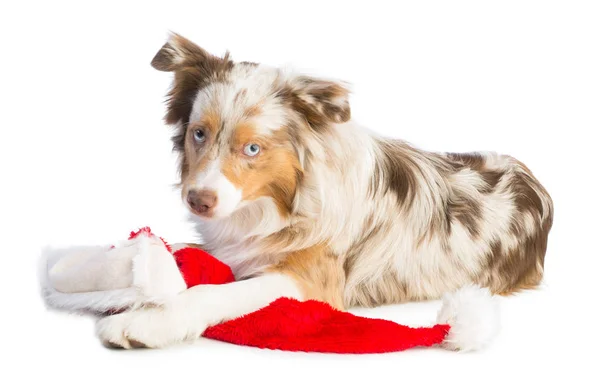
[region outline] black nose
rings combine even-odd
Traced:
[[[217,196],[215,191],[210,190],[189,190],[187,197],[187,201],[191,209],[199,214],[208,215],[216,205],[218,200]]]

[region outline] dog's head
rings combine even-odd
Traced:
[[[224,218],[251,202],[263,197],[270,197],[282,215],[291,213],[295,195],[303,175],[302,133],[325,131],[331,124],[348,121],[350,117],[347,88],[340,83],[299,75],[291,75],[279,69],[248,62],[233,62],[227,54],[222,58],[210,54],[190,41],[178,35],[173,35],[154,57],[152,64],[155,69],[174,73],[174,81],[168,96],[166,123],[177,125],[177,133],[173,138],[175,150],[180,153],[180,171],[183,198],[192,212],[204,218]]]

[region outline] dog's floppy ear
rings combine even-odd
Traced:
[[[172,33],[168,40],[156,54],[151,63],[155,69],[168,72],[182,70],[187,67],[194,66],[204,67],[208,74],[221,65],[224,59],[211,54],[189,40],[178,34]]]
[[[350,91],[348,85],[342,82],[323,79],[302,75],[288,79],[287,86],[284,90],[283,95],[285,100],[289,99],[293,108],[305,116],[309,124],[314,127],[318,128],[332,122],[337,123],[347,122],[351,117],[351,112],[349,102],[349,95]]]
[[[169,39],[155,55],[151,64],[157,70],[175,73],[174,81],[168,96],[168,109],[165,121],[171,125],[179,121],[188,122],[194,99],[199,90],[214,80],[224,77],[225,73],[233,67],[233,63],[229,58],[228,52],[223,58],[211,54],[184,37],[173,33]]]

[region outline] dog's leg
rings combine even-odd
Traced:
[[[207,327],[257,310],[266,306],[279,297],[289,297],[304,300],[304,298],[295,279],[291,276],[283,273],[272,272],[250,279],[223,285],[200,285],[184,291],[172,301],[161,307],[145,308],[100,319],[97,324],[97,334],[105,345],[125,348],[140,347],[162,347],[186,340],[198,339]]]
[[[326,246],[316,246],[289,254],[282,262],[271,268],[271,271],[278,272],[292,277],[299,287],[305,300],[313,299],[326,302],[335,308],[342,310],[345,308],[344,300],[345,272],[343,266],[343,258],[329,250]]]

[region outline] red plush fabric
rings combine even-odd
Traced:
[[[419,346],[425,347],[440,344],[449,331],[450,325],[436,325],[430,328],[413,328],[397,324],[388,320],[364,318],[334,309],[325,303],[314,300],[303,302],[287,298],[280,298],[264,308],[242,317],[208,328],[202,336],[235,344],[280,350],[329,353],[349,353],[360,354],[396,352]]]
[[[287,298],[280,298],[264,308],[239,318],[209,328],[203,333],[205,337],[235,344],[280,350],[331,353],[380,353],[401,351],[412,347],[437,345],[442,342],[450,329],[450,325],[438,325],[428,328],[413,328],[397,324],[387,320],[365,318],[337,310],[327,304],[314,300],[303,302]],[[202,250],[194,248],[185,248],[174,253],[175,258],[189,287],[200,284],[219,284],[233,282],[234,278],[230,268]]]
[[[200,284],[225,284],[235,281],[234,276],[229,266],[221,262],[208,253],[196,248],[187,247],[176,251],[173,255],[188,287],[188,288]]]

